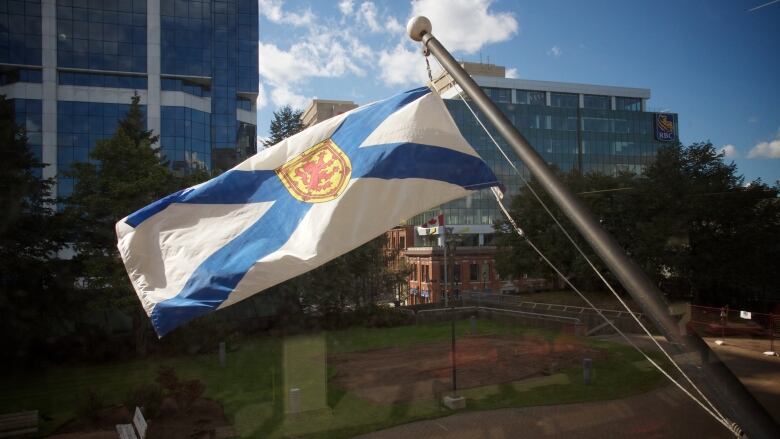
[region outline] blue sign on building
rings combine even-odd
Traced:
[[[675,122],[672,114],[664,113],[655,113],[655,136],[656,140],[666,142],[671,142],[676,140],[675,126]]]

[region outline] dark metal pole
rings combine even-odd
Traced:
[[[456,359],[455,316],[455,304],[454,297],[451,297],[450,303],[451,317],[451,358],[452,380],[452,388],[453,396],[457,396],[457,382]],[[447,250],[448,243],[447,240],[447,227],[445,223],[444,228],[444,241],[445,253]],[[445,274],[449,270],[445,261]],[[454,252],[451,256],[454,263]]]
[[[423,17],[414,17],[407,27],[410,37],[416,41],[421,41],[426,49],[437,58],[444,68],[497,129],[530,171],[609,268],[641,308],[678,352],[684,354],[697,353],[698,357],[690,355],[678,357],[680,364],[693,367],[692,378],[704,387],[703,391],[713,397],[721,410],[741,427],[752,438],[780,438],[780,428],[771,416],[709,348],[703,340],[694,334],[686,334],[669,315],[662,294],[605,230],[582,203],[561,183],[542,158],[451,55],[431,33],[430,21]]]

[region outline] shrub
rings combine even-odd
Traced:
[[[137,386],[130,390],[126,396],[124,404],[132,413],[135,407],[143,407],[145,416],[153,418],[158,415],[162,404],[163,396],[162,388],[158,385],[150,383],[144,383]]]
[[[183,381],[179,379],[175,371],[172,367],[161,367],[157,373],[156,381],[166,396],[172,397],[176,402],[180,409],[188,409],[197,399],[201,397],[205,390],[205,386],[202,381],[195,379]],[[163,395],[161,394],[161,400]]]
[[[106,407],[104,396],[94,389],[90,388],[89,387],[76,408],[76,413],[79,418],[86,418],[95,421],[99,418],[99,414],[100,410]]]

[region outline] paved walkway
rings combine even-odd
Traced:
[[[634,438],[725,439],[733,437],[727,430],[703,414],[697,406],[670,386],[644,394],[619,400],[551,406],[516,408],[460,413],[444,418],[407,424],[361,436],[362,439],[420,438],[463,439],[565,438],[599,439],[606,438]]]
[[[731,433],[711,418],[699,407],[674,387],[670,386],[643,394],[618,400],[551,406],[500,409],[488,411],[460,413],[444,418],[405,424],[359,437],[364,439],[417,438],[465,439],[553,438],[643,438],[647,439],[666,438],[692,439],[733,438]],[[765,357],[759,352],[741,347],[735,340],[719,347],[708,340],[718,354],[776,419],[780,420],[780,357]]]

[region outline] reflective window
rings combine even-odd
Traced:
[[[185,171],[195,169],[211,169],[211,154],[210,141],[211,137],[210,114],[189,108],[173,106],[161,106],[161,131],[160,144],[163,153],[169,162],[171,168],[178,171]]]
[[[57,7],[57,62],[59,67],[64,67],[136,72],[146,72],[146,0],[125,1],[88,1],[60,2]]]
[[[616,97],[616,110],[631,111],[642,111],[642,105],[641,98],[623,97]]]
[[[248,157],[257,153],[257,142],[256,127],[255,125],[243,122],[239,122],[238,129],[237,142],[241,157]]]
[[[143,76],[115,75],[95,73],[77,72],[68,72],[60,71],[58,74],[58,83],[61,85],[73,85],[84,86],[101,87],[124,88],[140,90],[147,88],[147,78]]]
[[[24,129],[27,137],[27,143],[29,148],[39,161],[42,161],[42,105],[40,100],[24,99],[13,99],[8,102],[13,106],[15,117],[15,122]],[[42,168],[38,168],[33,172],[40,178],[42,173]]]
[[[211,87],[207,84],[176,78],[161,78],[161,90],[178,91],[201,97],[209,97],[211,93],[210,91]]]
[[[212,39],[214,35],[212,24],[212,2],[197,0],[190,1],[176,0],[160,0],[161,24],[161,73],[206,77],[212,76]],[[257,28],[257,15],[255,14],[255,28]],[[235,45],[231,49],[235,52]]]
[[[41,65],[41,46],[42,42],[41,31],[41,7],[40,0],[25,0],[23,1],[10,1],[0,2],[0,63],[32,65]]]
[[[574,108],[578,107],[579,103],[579,97],[577,94],[565,93],[556,93],[552,92],[551,95],[551,101],[550,105],[553,107],[559,107]]]
[[[31,83],[42,83],[42,70],[32,69],[16,68],[8,70],[0,71],[0,85],[6,85],[18,82]]]
[[[583,101],[583,108],[602,109],[611,109],[611,96],[589,95],[585,94]]]
[[[257,93],[259,80],[258,71],[258,28],[257,24],[258,8],[258,2],[254,0],[238,0],[238,30],[237,34],[238,40],[238,91],[245,92]]]
[[[71,163],[93,161],[89,158],[89,154],[99,140],[111,137],[116,131],[120,119],[124,118],[130,106],[129,104],[116,104],[88,102],[57,101],[57,150],[58,196],[63,197],[69,196],[72,192],[74,181],[62,175],[70,170]],[[146,106],[141,106],[141,110],[146,113]]]
[[[511,89],[502,88],[482,87],[488,97],[495,103],[511,103]]]
[[[249,111],[254,111],[255,109],[255,104],[254,100],[251,100],[247,98],[239,97],[237,100],[237,107],[244,110]]]
[[[518,104],[537,105],[546,105],[546,93],[543,91],[515,90],[517,102]]]

